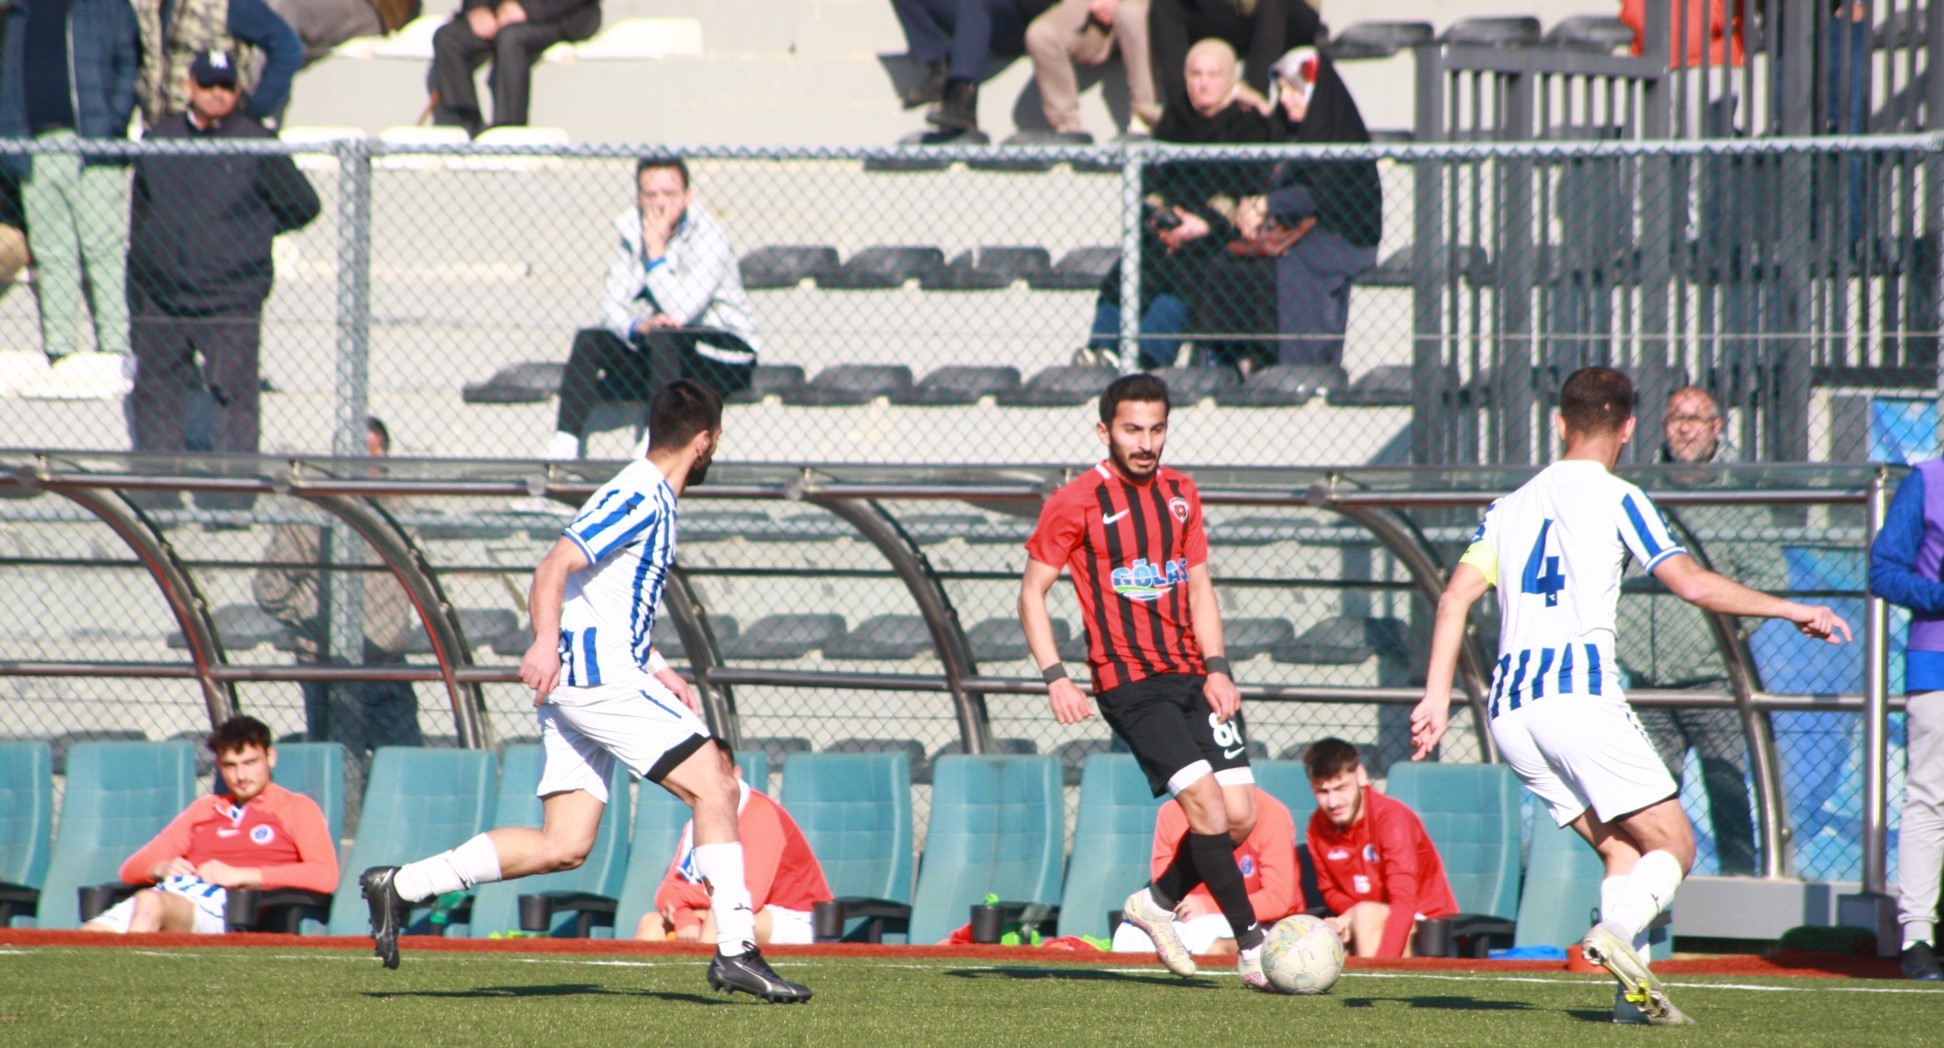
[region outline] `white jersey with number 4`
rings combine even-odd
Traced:
[[[1640,489],[1590,460],[1563,460],[1552,465],[1511,494],[1492,503],[1461,562],[1472,564],[1498,589],[1501,618],[1500,651],[1489,699],[1493,717],[1550,695],[1569,694],[1620,697],[1614,652],[1615,613],[1622,575],[1629,553],[1649,572],[1684,549],[1670,534],[1660,511]]]

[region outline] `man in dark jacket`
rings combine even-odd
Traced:
[[[18,390],[28,396],[94,398],[118,396],[128,391],[129,337],[125,291],[126,175],[121,158],[62,153],[0,158],[10,175],[20,181],[35,267],[41,318],[42,350],[54,365]],[[139,57],[136,19],[126,0],[15,0],[6,8],[0,64],[0,137],[50,142],[80,138],[122,139],[134,108]],[[83,352],[80,337],[84,277],[92,292],[93,352]]]
[[[321,211],[318,197],[287,155],[145,156],[137,161],[133,197],[130,261],[133,348],[139,365],[132,400],[133,445],[137,451],[186,451],[185,416],[195,354],[199,352],[215,410],[211,434],[212,451],[254,454],[258,448],[258,361],[261,307],[272,285],[272,241],[277,234],[308,225]],[[209,142],[272,137],[259,122],[237,111],[237,63],[225,52],[207,52],[194,59],[188,79],[189,110],[168,116],[149,133],[153,139],[183,138]]]
[[[487,125],[480,109],[473,80],[474,71],[491,55],[494,63],[488,80],[494,95],[493,126],[518,126],[527,124],[531,68],[547,48],[564,41],[582,41],[592,36],[602,24],[598,0],[464,0],[460,14],[434,33],[434,54],[428,83],[435,96],[434,123],[462,127],[476,137]]]

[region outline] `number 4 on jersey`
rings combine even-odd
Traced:
[[[1521,574],[1521,589],[1523,593],[1544,595],[1547,608],[1558,605],[1558,596],[1565,586],[1565,578],[1559,570],[1559,556],[1547,554],[1547,540],[1554,522],[1551,518],[1546,518]]]

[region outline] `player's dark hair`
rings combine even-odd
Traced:
[[[272,749],[272,738],[270,730],[264,722],[246,715],[239,715],[226,720],[208,737],[207,744],[211,752],[218,756],[242,751],[253,746],[267,750]]]
[[[675,154],[644,155],[638,159],[634,174],[635,184],[639,186],[641,175],[646,171],[671,169],[677,172],[685,189],[690,185],[689,171],[684,158]]]
[[[677,450],[687,445],[697,434],[714,431],[721,426],[723,404],[720,395],[710,388],[689,380],[681,379],[670,383],[658,392],[651,403],[648,416],[651,450]]]
[[[1332,737],[1320,740],[1307,748],[1302,758],[1309,778],[1313,783],[1333,779],[1347,772],[1353,771],[1361,765],[1361,758],[1357,747],[1341,739]]]
[[[1580,369],[1569,375],[1561,388],[1559,410],[1568,430],[1588,435],[1617,431],[1633,413],[1635,398],[1634,386],[1625,374],[1615,369],[1595,366]]]
[[[391,448],[391,438],[388,427],[382,420],[375,416],[368,416],[367,421],[367,432],[377,436],[382,449],[389,455]]]
[[[1164,381],[1153,375],[1145,373],[1134,373],[1116,379],[1102,392],[1099,403],[1100,419],[1102,423],[1111,425],[1119,405],[1124,402],[1159,402],[1167,413],[1171,408],[1168,389]]]

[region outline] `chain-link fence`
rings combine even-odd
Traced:
[[[166,459],[8,453],[0,458],[0,590],[5,596],[3,676],[14,697],[0,712],[0,736],[53,738],[58,751],[79,738],[194,736],[234,709],[265,718],[279,735],[337,738],[358,758],[375,745],[492,745],[533,736],[531,697],[514,672],[531,639],[523,604],[532,569],[603,472],[502,462]],[[1045,493],[1071,473],[1050,468],[783,468],[725,464],[684,502],[680,569],[658,617],[655,644],[698,679],[714,727],[782,772],[791,752],[891,748],[910,754],[919,813],[927,810],[930,762],[949,751],[1030,752],[1059,756],[1074,787],[1086,756],[1110,746],[1099,719],[1064,727],[1052,720],[1014,612],[1025,543]],[[1199,469],[1227,648],[1248,699],[1248,741],[1256,760],[1296,760],[1307,743],[1332,734],[1359,744],[1377,778],[1409,754],[1407,712],[1422,688],[1433,595],[1488,499],[1524,480],[1524,470],[1251,470]],[[1829,880],[1858,877],[1886,813],[1863,804],[1871,764],[1863,667],[1870,645],[1831,649],[1771,624],[1743,633],[1634,578],[1622,596],[1620,658],[1651,734],[1686,770],[1684,796],[1702,834],[1702,872],[1788,872]],[[1754,583],[1835,604],[1861,626],[1864,498],[1882,482],[1859,467],[1653,467],[1632,474],[1668,508],[1683,539],[1716,567]],[[1063,583],[1049,601],[1063,654],[1077,666],[1086,648],[1077,602]],[[1476,720],[1460,711],[1440,759],[1475,762],[1490,755]],[[1489,668],[1497,616],[1480,608],[1474,665]],[[1885,746],[1893,787],[1901,765],[1900,738]]]
[[[1197,465],[1540,462],[1555,449],[1542,412],[1566,372],[1593,361],[1628,367],[1642,386],[1642,428],[1654,433],[1671,389],[1694,383],[1714,393],[1746,458],[1774,461],[1862,458],[1853,420],[1884,395],[1934,390],[1938,299],[1936,142],[1929,137],[1340,147],[1110,147],[1079,149],[687,150],[695,244],[651,271],[642,241],[635,148],[501,149],[391,146],[361,139],[321,145],[103,145],[135,159],[97,206],[132,215],[126,252],[40,270],[0,301],[0,417],[0,445],[105,449],[355,452],[367,413],[387,420],[403,455],[538,458],[564,425],[596,456],[621,455],[637,437],[645,392],[674,373],[696,374],[733,392],[724,458],[741,461],[1031,463],[1089,455],[1093,437],[1072,421],[1117,369],[1163,365],[1187,418],[1221,423],[1181,426],[1173,459]],[[63,280],[108,300],[113,260],[125,257],[136,355],[150,357],[125,402],[117,369],[65,360],[47,372],[40,326],[79,332],[75,349],[124,345],[112,308],[60,319]],[[232,220],[210,193],[173,192],[199,173],[253,192],[254,224]],[[733,299],[757,366],[723,369],[711,343]],[[72,165],[72,143],[6,142],[0,152]],[[710,280],[703,226],[719,226],[730,242],[710,295],[689,293]]]

